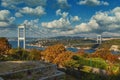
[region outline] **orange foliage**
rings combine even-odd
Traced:
[[[108,49],[99,49],[101,50],[97,50],[94,54],[93,52],[92,57],[99,57],[105,59],[103,60],[107,60],[111,62],[115,62],[117,59],[117,57],[111,53],[112,52]]]
[[[85,50],[83,49],[79,49],[81,50],[78,50],[77,54],[82,55],[80,56],[84,56],[85,52]]]
[[[58,65],[64,66],[65,64],[65,62],[69,61],[69,59],[70,61],[73,55],[73,53],[69,51],[66,51],[62,53],[57,56],[54,61],[55,64],[60,64]]]
[[[0,38],[0,55],[8,54],[8,52],[11,47],[7,39],[5,38]]]
[[[65,49],[64,45],[60,44],[55,44],[57,45],[50,46],[45,50],[42,52],[42,55],[46,61],[51,62],[55,61],[54,60],[57,56],[67,50]]]

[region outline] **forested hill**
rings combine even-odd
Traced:
[[[108,40],[103,42],[99,47],[100,48],[109,48],[113,45],[118,45],[120,50],[120,39],[111,39],[113,40]]]

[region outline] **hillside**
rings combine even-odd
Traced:
[[[111,39],[113,40],[108,40],[103,42],[99,47],[100,48],[106,48],[110,49],[112,45],[118,45],[120,50],[120,39]]]

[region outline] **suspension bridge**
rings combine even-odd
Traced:
[[[29,27],[25,25],[21,25],[19,26],[16,28],[17,27],[7,28],[1,28],[0,30],[0,34],[4,34],[5,35],[1,37],[3,37],[10,36],[8,37],[13,36],[17,36],[18,44],[17,43],[18,47],[22,47],[20,45],[20,41],[24,42],[23,43],[23,47],[25,50],[26,46],[26,38],[34,37],[34,38],[38,37],[39,39],[38,40],[42,39],[41,40],[42,42],[40,43],[47,41],[45,42],[50,41],[60,41],[57,39],[48,39],[48,37],[52,37],[52,35],[51,34],[53,34],[53,36],[55,36],[59,35],[59,33],[52,33],[50,31],[49,29],[43,28],[39,27],[41,28],[37,27],[38,28],[30,27]],[[74,45],[82,45],[97,44],[101,44],[102,42],[102,36],[101,35],[97,35],[96,40],[96,42],[94,43],[87,43],[81,44],[83,43],[77,44]],[[11,31],[8,31],[9,30]],[[43,39],[45,40],[42,40]]]

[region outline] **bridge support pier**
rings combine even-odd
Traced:
[[[23,41],[23,47],[25,50],[25,46],[26,34],[25,29],[25,25],[21,26],[18,26],[18,49],[20,46],[20,41]]]
[[[97,44],[101,44],[102,42],[102,36],[101,35],[97,35]]]

